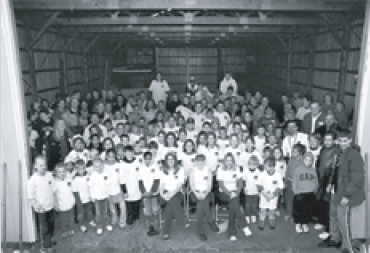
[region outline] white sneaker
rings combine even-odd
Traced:
[[[301,224],[296,224],[296,227],[295,228],[297,233],[299,234],[303,232],[302,229]]]
[[[250,217],[249,216],[245,216],[246,223],[249,224],[250,224]]]
[[[93,220],[89,222],[90,226],[95,227],[96,227],[96,224],[94,220]]]
[[[99,235],[102,235],[103,231],[103,229],[102,228],[98,228],[96,232],[98,236]]]
[[[107,231],[112,231],[113,230],[113,226],[111,225],[107,225],[106,227]]]
[[[304,233],[308,233],[309,231],[309,226],[307,224],[303,224],[302,227]]]
[[[87,231],[87,227],[85,225],[81,225],[80,227],[80,231],[83,233],[85,233]]]
[[[279,216],[281,215],[279,210],[276,210],[275,213],[277,217],[281,217]]]
[[[251,216],[251,221],[252,223],[256,223],[257,221],[257,220],[256,216]]]
[[[252,235],[252,233],[248,226],[247,226],[243,229],[243,233],[244,233],[246,237],[248,237]]]
[[[237,241],[237,237],[235,236],[231,236],[230,239],[230,241],[234,242]]]
[[[323,232],[319,234],[318,236],[321,240],[325,240],[331,235],[327,232]]]
[[[314,229],[316,230],[320,230],[324,228],[324,226],[323,225],[318,223],[319,224],[315,224]]]

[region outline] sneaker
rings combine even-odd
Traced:
[[[170,235],[166,234],[162,236],[163,240],[169,240],[170,239]]]
[[[121,222],[120,221],[119,226],[121,229],[125,229],[126,227],[126,223]]]
[[[220,230],[215,221],[210,222],[208,223],[210,227],[213,231],[217,233],[217,232],[221,231]]]
[[[302,227],[303,232],[305,233],[309,233],[309,226],[307,224],[303,224]]]
[[[237,237],[234,235],[232,236],[230,236],[230,241],[233,242],[237,241]]]
[[[252,233],[248,226],[246,226],[243,230],[244,235],[247,237],[251,236],[252,234]]]
[[[206,241],[207,239],[207,238],[206,234],[202,233],[198,235],[200,236],[199,237],[201,241]]]
[[[155,226],[150,225],[147,233],[147,237],[148,235],[149,237],[159,235],[159,231],[155,230],[154,227]]]
[[[318,237],[322,240],[324,240],[329,239],[327,238],[331,235],[327,232],[323,232],[318,235]]]
[[[250,224],[250,217],[249,216],[245,216],[246,223],[249,224]]]
[[[94,220],[93,220],[89,222],[89,225],[93,227],[96,227],[96,224]]]
[[[296,227],[295,228],[297,233],[300,234],[303,232],[302,229],[302,228],[301,224],[296,224]]]
[[[53,248],[49,247],[51,248],[46,248],[42,247],[41,249],[40,247],[40,253],[46,253],[53,252]]]
[[[324,228],[325,227],[321,224],[317,223],[316,225],[315,223],[314,229],[316,230],[320,230]]]
[[[276,216],[279,217],[280,217],[281,214],[279,210],[276,210],[275,213]]]
[[[269,225],[270,229],[273,229],[271,230],[275,229],[276,225],[275,219],[269,219]]]
[[[102,228],[98,228],[96,232],[98,236],[99,235],[102,235],[103,231],[103,229]]]
[[[107,231],[112,231],[113,230],[113,226],[111,225],[107,225],[106,227]]]
[[[68,232],[68,236],[73,236],[75,234],[74,230],[71,230]]]
[[[251,216],[251,221],[252,223],[256,223],[257,219],[256,216]]]
[[[258,227],[260,231],[261,229],[261,231],[264,230],[265,222],[263,221],[259,221]]]
[[[87,227],[85,225],[81,225],[80,227],[80,231],[83,233],[87,232]]]
[[[284,218],[285,221],[290,221],[291,219],[292,218],[288,215],[287,214]]]

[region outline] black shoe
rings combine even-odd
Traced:
[[[203,234],[199,234],[199,237],[201,241],[206,241],[207,239],[207,238],[206,234],[202,233]]]
[[[159,235],[159,231],[155,230],[153,226],[151,225],[149,228],[148,232],[147,233],[147,234],[149,237]]]
[[[319,243],[318,247],[329,248],[335,248],[339,249],[341,246],[341,242],[336,242],[330,239],[329,240],[323,241],[320,243]]]
[[[269,220],[269,226],[271,230],[274,230],[276,226],[275,220]]]
[[[261,229],[261,231],[265,229],[264,228],[265,225],[263,221],[259,221],[258,227],[260,231]]]
[[[170,235],[166,234],[162,236],[163,240],[169,240],[170,239]]]
[[[213,222],[208,222],[209,225],[211,229],[215,232],[219,232],[219,228],[216,223],[215,221],[211,221]]]

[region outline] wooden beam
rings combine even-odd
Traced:
[[[92,47],[99,39],[101,35],[100,33],[96,34],[95,36],[90,42],[84,49],[85,52],[88,53]]]
[[[350,41],[351,27],[350,23],[349,23],[344,26],[343,31],[342,41],[343,45],[340,55],[339,75],[337,87],[337,100],[344,101],[346,83],[347,75],[348,58],[349,52],[348,50]]]
[[[291,70],[292,52],[292,36],[290,36],[288,41],[287,56],[286,80],[286,90],[288,90],[290,89],[291,75]]]
[[[344,43],[342,38],[335,27],[332,21],[327,16],[325,13],[319,13],[320,17],[326,22],[326,25],[330,32],[334,38],[338,43],[342,49],[345,49],[345,43]]]
[[[279,17],[269,18],[262,20],[258,17],[247,17],[249,18],[241,17],[195,17],[192,21],[188,21],[183,17],[134,17],[136,18],[128,17],[111,18],[109,17],[86,17],[82,18],[59,18],[54,21],[53,25],[64,26],[88,26],[107,25],[111,26],[116,25],[185,25],[240,25],[267,26],[290,26],[294,25],[299,26],[325,26],[325,21],[315,18],[303,18]],[[339,24],[341,20],[339,19],[335,21]]]
[[[30,78],[30,87],[33,101],[37,101],[39,97],[37,86],[37,79],[36,75],[35,64],[34,53],[32,47],[27,46],[26,49],[26,53],[28,61],[28,65]],[[32,34],[31,29],[28,23],[25,23],[25,30],[24,28],[26,42],[27,41],[32,41]]]
[[[64,47],[65,49],[71,44],[79,37],[77,36],[80,36],[83,31],[83,29],[80,29],[76,32],[69,38],[68,39],[63,45],[63,49]]]
[[[308,42],[310,46],[308,47],[309,51],[308,57],[309,56],[308,62],[307,77],[307,93],[312,96],[313,94],[313,75],[314,71],[315,55],[315,39],[316,35],[314,32],[313,36],[311,36],[309,41]]]
[[[316,11],[335,12],[350,11],[356,8],[362,8],[364,11],[364,2],[361,0],[334,1],[324,0],[263,0],[256,1],[246,0],[194,0],[190,1],[178,0],[163,0],[149,1],[127,0],[76,0],[71,1],[49,0],[13,0],[14,9],[33,10],[66,10],[70,11],[77,10],[160,10],[174,9],[185,10],[243,10],[266,11]]]
[[[55,19],[59,16],[61,12],[60,11],[56,11],[52,16],[47,19],[47,20],[38,32],[34,39],[31,41],[28,47],[33,48],[35,44],[39,41],[48,28],[51,26]],[[27,22],[26,20],[25,22]]]

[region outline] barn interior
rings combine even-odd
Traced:
[[[278,104],[282,94],[292,95],[294,91],[312,95],[313,99],[321,102],[326,93],[345,103],[347,112],[353,113],[355,129],[360,115],[360,96],[368,96],[362,91],[365,84],[363,76],[366,37],[369,32],[369,1],[363,0],[174,0],[71,0],[67,1],[53,0],[12,0],[10,5],[14,15],[21,74],[20,81],[26,108],[40,97],[53,102],[57,94],[70,94],[77,90],[83,93],[97,89],[126,88],[129,95],[147,89],[156,72],[160,71],[168,82],[172,90],[182,92],[190,76],[194,76],[197,82],[205,85],[213,92],[218,90],[218,86],[226,71],[230,71],[238,83],[240,93],[259,91],[269,97],[273,106]],[[365,143],[367,121],[361,120],[361,139]],[[17,213],[18,203],[8,208],[8,213]],[[17,239],[18,233],[16,229],[7,236]],[[25,218],[27,224],[31,224],[31,218]],[[23,228],[25,234],[31,234],[27,228]],[[18,224],[19,220],[14,217],[13,224]]]

